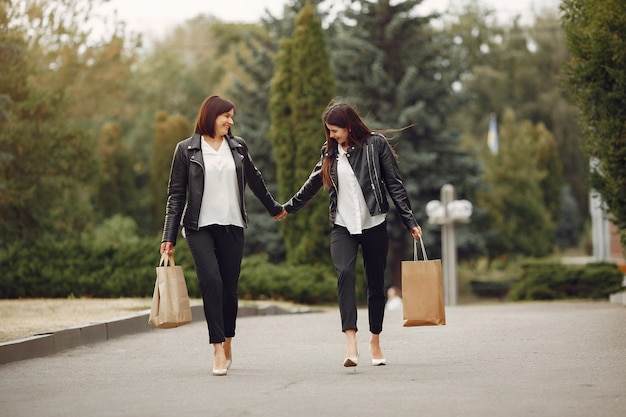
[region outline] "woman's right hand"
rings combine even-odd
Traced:
[[[282,212],[275,216],[273,216],[274,220],[279,221],[280,221],[286,218],[288,213],[287,212],[283,206]]]
[[[422,230],[420,226],[419,225],[410,229],[410,231],[414,239],[414,240],[418,240],[421,238],[422,234]]]
[[[160,253],[162,254],[166,254],[169,256],[173,255],[175,249],[174,248],[174,244],[171,242],[162,242],[161,244]]]

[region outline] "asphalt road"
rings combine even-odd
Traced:
[[[446,326],[403,328],[401,311],[387,312],[381,339],[388,365],[373,368],[368,350],[367,311],[359,310],[359,332],[360,360],[357,368],[342,368],[345,345],[337,311],[316,313],[245,317],[239,319],[232,367],[226,377],[211,376],[212,356],[205,323],[201,320],[177,329],[150,331],[71,349],[49,356],[0,365],[0,417],[196,416],[282,416],[315,417],[322,416],[363,417],[369,416],[480,417],[502,416],[607,417],[626,416],[626,307],[602,302],[557,302],[553,303],[510,303],[448,307]]]

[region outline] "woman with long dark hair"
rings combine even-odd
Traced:
[[[284,206],[288,213],[295,213],[310,201],[323,186],[328,190],[330,203],[329,212],[331,231],[330,253],[338,276],[338,299],[340,311],[342,330],[346,336],[347,348],[343,365],[347,367],[357,366],[359,355],[356,337],[357,327],[356,277],[355,270],[358,246],[362,247],[363,259],[366,276],[370,341],[369,345],[373,366],[385,365],[386,361],[380,345],[385,305],[384,277],[389,240],[385,215],[389,209],[387,195],[391,198],[404,225],[416,240],[421,237],[422,231],[413,214],[407,194],[398,171],[396,155],[384,135],[369,128],[350,105],[343,103],[331,103],[323,114],[322,119],[327,139],[321,150],[321,158],[302,187]]]

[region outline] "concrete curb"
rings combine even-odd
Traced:
[[[128,335],[149,331],[157,330],[147,323],[151,311],[147,310],[139,314],[102,322],[97,322],[86,325],[49,333],[41,334],[0,344],[0,364],[57,354],[62,351],[83,345],[93,344]],[[288,310],[272,305],[265,306],[239,306],[238,317],[261,316],[310,312],[314,310],[305,309]],[[193,305],[192,310],[192,321],[205,320],[202,305]]]

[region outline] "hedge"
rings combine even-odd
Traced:
[[[151,297],[154,288],[155,270],[160,258],[158,250],[161,242],[157,239],[145,238],[125,243],[116,243],[115,247],[105,247],[101,244],[92,244],[87,240],[37,242],[33,244],[13,244],[0,253],[0,298],[54,298],[77,297],[109,298],[128,297]],[[312,304],[336,301],[336,279],[333,271],[323,267],[278,265],[270,263],[265,255],[257,255],[244,258],[239,284],[239,296],[245,299],[256,299],[271,298]],[[177,264],[183,267],[190,297],[200,297],[199,286],[195,275],[193,261],[185,240],[181,239],[176,246],[175,259]]]
[[[534,262],[523,265],[521,277],[514,284],[508,297],[512,300],[537,300],[574,299],[598,299],[607,298],[610,294],[622,290],[623,273],[616,264],[603,262],[588,263],[583,266],[569,265],[553,262]]]

